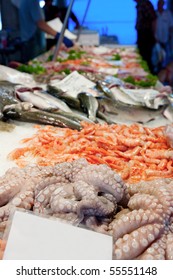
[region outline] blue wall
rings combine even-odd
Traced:
[[[118,36],[119,43],[127,45],[131,44],[135,44],[136,40],[136,32],[134,26],[135,26],[136,12],[136,2],[133,0],[109,0],[105,1],[97,0],[91,0],[91,2],[86,18],[84,25],[85,26],[92,30],[97,30],[101,36],[103,33],[107,33],[107,35],[114,35]],[[74,11],[78,18],[81,23],[87,6],[88,0],[75,0],[72,10]],[[152,0],[155,9],[157,5],[157,0]],[[71,22],[70,29],[73,29],[73,25]]]

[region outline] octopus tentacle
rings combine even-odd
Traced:
[[[148,209],[152,209],[156,211],[157,211],[157,213],[163,214],[163,208],[162,204],[160,204],[158,199],[155,196],[147,194],[146,194],[137,193],[133,195],[129,201],[128,204],[129,209],[133,210],[136,209],[142,209],[146,210]]]
[[[6,204],[10,200],[19,192],[23,185],[21,181],[20,184],[19,184],[14,181],[13,181],[9,183],[0,187],[0,207]]]
[[[133,259],[135,258],[143,252],[154,240],[158,238],[161,233],[163,232],[163,228],[164,227],[159,224],[155,224],[151,225],[146,224],[148,225],[143,226],[138,230],[132,232],[132,233],[124,235],[123,238],[120,238],[115,242],[114,247],[114,259],[116,259],[123,260],[132,258]]]
[[[141,209],[139,210],[133,210],[133,211],[128,213],[125,215],[120,216],[120,218],[113,221],[113,235],[114,241],[118,240],[120,238],[125,234],[129,233],[141,227],[142,226],[149,224],[160,223],[162,222],[162,217],[156,213],[151,212],[153,211],[147,210],[145,211]]]
[[[81,223],[81,220],[76,213],[72,213],[68,212],[70,213],[56,213],[55,215],[55,212],[52,216],[64,221],[68,221],[67,222],[77,226]]]
[[[77,206],[77,211],[81,217],[82,216],[87,215],[87,214],[99,216],[107,216],[113,213],[116,209],[116,205],[117,205],[115,200],[112,201],[110,195],[108,200],[108,196],[101,196],[103,195],[98,196],[99,189],[96,191],[94,186],[82,181],[78,181],[77,183],[73,183],[74,187],[74,193],[77,199],[82,201],[80,201]]]
[[[161,180],[150,181],[146,186],[146,182],[142,182],[132,185],[128,186],[128,188],[130,196],[131,196],[137,193],[152,195],[158,199],[159,200],[159,204],[161,204],[164,212],[164,215],[170,215],[170,207],[172,203],[172,196],[170,196],[171,192],[171,186],[169,185],[166,185],[166,187],[163,179],[159,179]],[[165,180],[166,182],[166,184],[169,184],[167,180]]]
[[[95,188],[101,192],[109,193],[116,197],[116,201],[119,202],[123,197],[126,187],[120,176],[113,171],[112,169],[105,165],[88,165],[87,167],[83,169],[76,175],[75,180],[81,180],[89,184],[89,185],[93,185]]]
[[[162,260],[166,259],[165,251],[166,247],[166,236],[164,235],[151,244],[151,246],[145,250],[142,254],[137,257],[138,260]]]
[[[166,259],[169,260],[173,260],[173,234],[171,231],[169,234],[168,232],[166,243]]]
[[[74,195],[73,189],[73,185],[71,184],[67,184],[63,183],[65,184],[58,184],[57,183],[56,188],[52,194],[50,200],[50,206],[53,212],[56,213],[66,213],[70,212],[75,213],[77,212],[77,207],[78,201],[76,201],[76,197]]]
[[[48,214],[53,214],[52,210],[50,208],[49,203],[52,192],[56,189],[56,184],[51,184],[49,185],[42,190],[44,191],[40,191],[35,197],[33,211],[37,213]]]
[[[94,216],[85,216],[84,220],[82,222],[86,227],[94,231],[105,234],[109,234],[108,228],[109,222],[110,221],[104,222],[106,221],[100,221]]]
[[[62,183],[60,182],[64,183],[68,182],[68,180],[62,176],[58,175],[60,176],[55,176],[54,174],[54,176],[46,178],[46,179],[40,181],[35,187],[35,196],[37,197],[38,194],[48,186],[51,185],[58,183]]]

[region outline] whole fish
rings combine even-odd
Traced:
[[[105,116],[109,118],[110,121],[117,123],[123,123],[125,122],[132,123],[136,122],[145,124],[146,123],[159,117],[163,113],[164,109],[164,107],[161,108],[157,110],[144,107],[136,106],[132,106],[118,102],[112,102],[112,100],[107,98],[100,98],[98,99],[99,107],[99,112],[103,112]]]
[[[48,85],[47,88],[48,93],[53,96],[64,101],[66,104],[75,109],[80,110],[81,110],[80,103],[80,101],[78,99],[66,94],[66,93],[61,90],[58,90],[57,88],[50,85]]]
[[[99,109],[100,111],[109,113],[117,115],[118,114],[117,109],[127,110],[126,109],[126,108],[130,108],[139,109],[146,108],[141,105],[137,105],[127,104],[122,102],[118,100],[114,100],[114,102],[112,99],[105,97],[97,97],[97,98],[99,105]]]
[[[6,105],[3,112],[6,119],[13,119],[26,122],[30,122],[56,126],[69,128],[78,130],[82,129],[80,123],[59,115],[52,113],[33,108],[32,109],[32,104],[23,102],[24,103],[20,103],[11,105]]]
[[[15,89],[15,84],[9,83],[11,82],[4,81],[0,81],[0,119],[3,119],[4,115],[3,114],[3,110],[4,106],[12,104],[14,104],[18,103],[18,100],[13,96]]]
[[[0,81],[0,118],[4,117],[3,116],[2,111],[5,105],[11,104],[15,104],[19,102],[18,101],[14,96],[15,88],[16,84],[6,81]]]
[[[50,103],[50,105],[57,107],[55,108],[61,110],[65,112],[70,112],[68,113],[72,112],[72,111],[66,103],[58,98],[51,95],[45,91],[34,91],[35,94],[44,98]]]
[[[22,91],[17,90],[16,94],[19,99],[23,102],[29,102],[33,104],[33,106],[39,109],[44,110],[50,110],[52,107],[47,101],[43,98],[37,95],[33,92],[29,90],[24,92]]]
[[[0,91],[1,95],[3,93],[5,93],[12,96],[14,95],[16,85],[18,84],[14,83],[8,81],[0,80]]]
[[[34,106],[35,107],[39,109],[48,111],[60,109],[67,112],[71,112],[70,108],[62,101],[56,98],[54,98],[50,95],[45,93],[42,93],[42,91],[29,88],[24,91],[23,87],[16,89],[16,94],[18,98],[22,101],[27,102],[31,102]]]
[[[98,117],[106,122],[106,123],[111,124],[116,123],[116,121],[113,121],[115,120],[109,118],[109,116],[98,110],[97,114],[97,118]],[[97,119],[98,121],[98,118]]]
[[[111,90],[105,85],[107,84],[101,81],[97,81],[96,86],[97,89],[101,91],[104,95],[105,96],[114,100],[115,100],[115,97]]]
[[[53,112],[55,113],[55,114],[63,116],[71,119],[72,120],[79,122],[83,121],[86,122],[93,123],[93,121],[88,118],[83,114],[82,114],[79,112],[75,112],[73,111],[69,113],[70,112],[66,112],[59,110],[57,110]]]
[[[97,122],[96,115],[97,115],[98,107],[98,102],[96,98],[90,94],[89,94],[85,92],[82,92],[77,95],[79,96],[77,96],[81,103],[81,106],[85,113],[86,112],[87,114],[89,119],[93,121],[93,122]]]

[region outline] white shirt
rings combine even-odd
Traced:
[[[167,43],[169,39],[169,35],[170,27],[173,27],[173,16],[169,10],[165,10],[161,13],[160,13],[157,11],[156,29],[156,33],[155,36],[158,41],[162,43]]]

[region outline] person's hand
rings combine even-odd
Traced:
[[[73,41],[64,36],[63,41],[63,42],[67,48],[73,47],[74,45]],[[60,36],[60,33],[58,32],[55,37],[56,40],[58,40]]]

